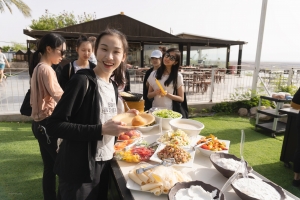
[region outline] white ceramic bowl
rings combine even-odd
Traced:
[[[207,157],[210,157],[211,154],[216,153],[221,153],[222,152],[223,154],[223,151],[213,151],[201,148],[202,147],[197,147],[197,148],[201,154]]]
[[[153,107],[149,109],[149,113],[151,113],[157,110],[166,109],[168,108],[165,107]]]
[[[160,124],[160,121],[162,121],[162,128],[166,130],[170,130],[171,128],[171,126],[169,124],[170,121],[172,120],[175,118],[162,118],[155,115],[155,112],[158,112],[156,111],[155,110],[152,114],[154,115],[156,123],[159,124]],[[183,116],[179,113],[177,114],[180,114],[180,117],[176,118],[175,119],[181,119],[182,117]]]
[[[187,135],[191,137],[199,135],[201,131],[205,127],[204,124],[198,121],[189,119],[173,119],[169,121],[169,124],[174,131],[175,131],[178,129],[180,129],[184,131]]]
[[[201,154],[207,157],[210,157],[211,154],[216,153],[228,153],[229,149],[229,147],[230,141],[228,140],[218,140],[221,142],[225,142],[227,150],[217,151],[213,151],[205,149],[203,149],[200,147],[196,147],[197,150],[200,151]]]
[[[137,127],[138,130],[142,132],[142,133],[151,131],[153,128],[159,126],[159,124],[155,124],[151,126],[148,126],[144,127],[146,126]]]

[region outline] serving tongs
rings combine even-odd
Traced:
[[[209,144],[207,143],[213,139],[209,138],[206,140],[206,141],[199,144],[196,143],[196,145],[192,146],[192,149],[194,150],[197,148],[195,147],[200,147],[205,144]]]
[[[136,139],[135,140],[135,141],[123,148],[124,151],[128,151],[129,149],[143,140],[143,137],[141,137]]]
[[[236,170],[235,172],[227,181],[223,186],[220,191],[219,195],[219,199],[221,199],[221,195],[225,193],[224,192],[227,188],[235,179],[239,177],[239,174],[241,171],[244,178],[248,178],[248,173],[245,160],[244,161],[243,155],[244,143],[245,139],[245,135],[243,130],[241,130],[241,137],[240,150],[241,162],[239,166]]]
[[[158,142],[154,142],[150,144],[149,143],[148,148],[153,148],[159,145],[159,143]]]
[[[136,173],[139,174],[140,174],[148,170],[161,165],[168,167],[174,164],[175,164],[175,159],[173,158],[167,158],[169,159],[164,159],[161,163],[154,165],[153,165],[143,168],[136,169]]]

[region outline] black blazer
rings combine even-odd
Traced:
[[[62,89],[65,90],[66,84],[75,73],[74,66],[73,64],[75,60],[72,61],[64,66],[56,69],[56,72],[58,76],[58,81]],[[89,61],[89,63],[90,69],[94,69],[96,66],[95,64]],[[58,72],[59,71],[61,72]]]
[[[66,86],[63,94],[52,114],[49,118],[46,126],[48,134],[53,137],[63,139],[56,160],[54,168],[54,172],[63,179],[69,182],[73,182],[77,181],[82,182],[91,182],[89,163],[95,156],[98,140],[102,140],[102,125],[100,121],[100,111],[98,87],[96,76],[93,70],[89,69],[82,69],[72,76],[72,77]],[[117,86],[113,81],[116,102],[118,98],[118,91]]]

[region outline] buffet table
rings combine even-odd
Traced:
[[[113,179],[111,182],[111,199],[117,199],[132,200],[130,199],[139,200],[146,200],[150,199],[157,200],[167,200],[168,196],[165,194],[156,197],[153,193],[132,190],[126,189],[126,183],[128,179],[128,172],[133,169],[136,163],[128,163],[121,161],[112,160],[111,165],[111,172],[113,175]],[[193,180],[199,180],[212,185],[220,189],[228,179],[222,176],[214,167],[208,157],[203,156],[200,152],[196,150],[193,166],[192,168],[182,167],[175,167],[181,171],[190,175]],[[149,132],[143,133],[145,140],[149,143],[155,142],[159,135],[159,131],[158,128],[154,128]],[[225,196],[227,200],[236,200],[240,199],[235,193],[231,187],[228,187],[225,192]],[[267,180],[266,178],[257,173],[258,172],[253,171],[250,175],[256,178]],[[287,199],[293,200],[298,198],[287,191],[285,191],[288,198]],[[150,164],[158,164],[151,161]],[[225,137],[221,139],[226,139]],[[230,146],[229,151],[230,153]]]

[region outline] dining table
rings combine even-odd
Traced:
[[[162,194],[156,197],[153,193],[141,191],[141,189],[137,188],[132,189],[128,189],[129,185],[128,184],[129,180],[128,173],[133,170],[137,163],[130,163],[115,159],[113,159],[110,164],[111,166],[110,170],[111,176],[110,187],[111,199],[115,200],[149,200],[168,200],[168,194]],[[184,173],[189,175],[193,180],[199,180],[215,187],[221,189],[228,179],[223,176],[220,172],[216,170],[211,162],[209,157],[202,155],[200,151],[196,150],[192,166],[171,166]],[[148,132],[143,133],[144,140],[149,144],[154,142],[158,139],[161,133],[157,126]],[[225,198],[228,200],[237,200],[241,199],[234,191],[230,185],[224,192]],[[272,182],[254,170],[247,174],[257,179]],[[299,198],[287,191],[283,189],[286,195],[286,200],[295,200],[299,199]],[[149,161],[147,162],[153,164],[157,164],[157,162]],[[230,145],[228,150],[230,154]],[[221,138],[225,140],[227,138]]]

